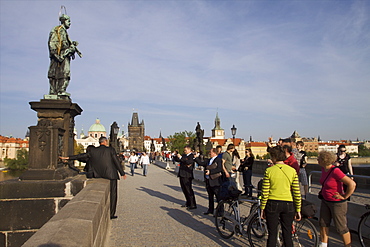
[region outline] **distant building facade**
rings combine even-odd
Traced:
[[[140,124],[139,120],[138,113],[134,112],[132,116],[132,118],[131,123],[128,123],[128,149],[132,150],[143,151],[144,147],[144,139],[145,129],[144,120],[142,120]]]
[[[319,144],[318,151],[327,151],[335,153],[337,153],[339,145],[345,145],[346,147],[347,153],[358,153],[358,145],[353,144],[346,141],[331,141],[329,142],[320,142]]]
[[[29,151],[29,141],[26,139],[17,138],[0,136],[0,161],[3,161],[5,157],[6,158],[13,159],[17,158],[17,152],[22,149]]]
[[[251,149],[252,152],[255,157],[257,157],[257,156],[261,158],[268,153],[267,150],[267,146],[265,142],[249,142],[245,144],[246,149]]]
[[[167,138],[161,138],[163,137],[156,138],[152,138],[149,136],[144,136],[144,147],[147,152],[156,152],[169,151],[166,149],[167,150],[163,150],[163,149],[164,144],[167,148],[170,140]]]
[[[129,143],[128,139],[125,135],[123,131],[122,130],[122,135],[118,137],[119,141],[120,150],[123,151],[127,150],[129,145]]]
[[[84,147],[84,151],[86,151],[86,149],[89,145],[93,145],[93,146],[97,147],[101,144],[99,144],[99,140],[100,139],[89,136],[87,136],[81,139],[76,139],[77,145],[79,145],[79,144],[83,146]]]
[[[307,152],[318,152],[319,148],[319,143],[317,138],[311,138],[301,137],[298,133],[297,131],[294,131],[292,135],[290,137],[293,142],[302,141],[303,141],[304,145],[304,150]]]

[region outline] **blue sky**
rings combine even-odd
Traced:
[[[58,17],[60,6],[65,5],[72,22],[69,32],[71,39],[79,41],[79,48],[84,56],[71,62],[71,82],[67,89],[74,103],[78,103],[83,110],[82,115],[76,117],[76,129],[87,131],[97,117],[107,129],[114,120],[126,131],[134,109],[145,122],[146,134],[156,138],[161,130],[163,137],[183,130],[194,131],[198,121],[205,130],[205,135],[210,136],[217,110],[227,137],[231,137],[230,128],[234,123],[237,128],[237,136],[249,140],[250,135],[255,140],[266,140],[270,136],[276,138],[290,136],[295,129],[303,137],[320,137],[325,140],[342,139],[370,139],[370,1],[190,1],[182,0],[170,1],[14,1],[0,0],[0,135],[7,136],[24,137],[28,127],[37,124],[36,112],[30,109],[28,102],[41,100],[49,89],[47,74],[49,63],[47,41],[50,30],[59,24]]]

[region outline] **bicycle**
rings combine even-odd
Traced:
[[[370,211],[368,211],[362,215],[358,225],[358,232],[359,240],[361,244],[363,247],[370,246]],[[365,207],[368,210],[370,210],[370,204],[366,204]]]
[[[240,198],[242,199],[232,199],[220,202],[216,209],[215,220],[216,228],[222,238],[230,238],[235,234],[243,236],[247,236],[250,246],[265,246],[267,241],[268,235],[266,221],[261,218],[260,201],[258,198],[250,200]],[[313,224],[309,219],[305,217],[300,221],[294,221],[292,227],[292,237],[294,246],[315,247],[319,244],[318,232]],[[240,217],[239,201],[252,203],[252,205],[248,217]],[[277,246],[283,246],[281,230],[279,230]]]
[[[248,224],[254,215],[258,215],[260,220],[258,221],[258,225],[262,232],[267,230],[265,223],[261,218],[260,201],[259,199],[249,199],[238,198],[234,199],[222,200],[218,203],[215,213],[215,222],[216,228],[221,237],[226,239],[230,238],[235,234],[244,236],[247,234],[247,230]],[[252,203],[252,205],[248,217],[240,216],[239,201],[244,202],[248,202]]]
[[[304,217],[299,221],[293,221],[292,228],[292,235],[293,245],[299,247],[317,247],[319,244],[319,238],[318,232],[316,228],[313,223],[308,218]],[[267,241],[268,236],[267,231],[259,233],[261,234],[256,234],[254,229],[258,229],[258,220],[256,215],[251,220],[248,227],[250,229],[252,229],[248,231],[248,239],[251,246],[265,246]],[[281,227],[279,223],[279,226],[277,243],[277,247],[284,246],[283,241]]]

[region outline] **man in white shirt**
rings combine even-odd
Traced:
[[[145,153],[147,152],[143,152],[141,157],[140,160],[140,164],[142,165],[143,171],[143,176],[147,176],[148,166],[150,165],[150,161],[149,156]]]
[[[131,175],[134,176],[134,171],[138,161],[138,157],[135,152],[131,152],[131,154],[128,160],[129,164],[130,162]]]

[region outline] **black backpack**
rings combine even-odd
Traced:
[[[317,211],[317,208],[315,204],[306,200],[302,200],[301,205],[301,213],[304,218],[310,218],[314,217]]]
[[[219,195],[220,200],[225,200],[234,199],[238,198],[242,191],[238,190],[235,182],[228,179],[221,184]]]

